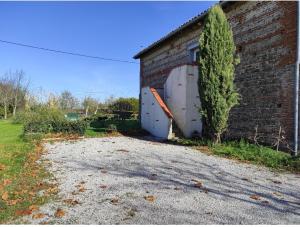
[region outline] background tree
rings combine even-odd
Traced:
[[[55,94],[51,93],[48,95],[48,98],[47,103],[48,107],[56,109],[60,108],[59,107],[59,96],[58,98]]]
[[[22,70],[16,70],[16,71],[12,73],[12,72],[9,73],[11,78],[13,88],[12,92],[12,96],[13,116],[17,115],[16,114],[17,109],[20,104],[25,104],[25,97],[28,92],[29,82],[30,81],[26,80],[24,71]]]
[[[79,105],[77,104],[79,103],[77,98],[72,95],[72,93],[66,90],[62,92],[59,98],[59,104],[61,109],[66,111],[67,110],[72,110]]]
[[[9,106],[10,106],[12,102],[13,86],[13,82],[9,76],[7,75],[9,74],[5,74],[1,79],[0,77],[0,102],[3,108],[3,115],[4,119],[7,119],[9,110]]]
[[[234,85],[234,66],[237,62],[235,55],[235,47],[232,30],[226,16],[220,6],[216,5],[209,11],[205,21],[204,27],[199,40],[199,79],[198,84],[201,103],[201,114],[205,121],[209,134],[216,143],[220,142],[221,134],[226,130],[229,113],[232,107],[238,104],[239,96]]]
[[[24,100],[25,103],[24,106],[25,111],[32,109],[33,107],[38,105],[39,104],[38,99],[39,98],[35,97],[37,96],[29,92],[25,95]]]
[[[115,110],[124,111],[131,111],[135,113],[137,113],[139,108],[139,100],[136,98],[130,97],[132,98],[120,98],[114,101],[111,105],[111,109]]]
[[[95,114],[97,113],[99,106],[99,102],[95,99],[89,96],[87,97],[85,97],[82,103],[83,108],[84,106],[85,112],[85,116],[88,116],[90,112],[91,112]]]

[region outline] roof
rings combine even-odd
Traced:
[[[171,112],[168,108],[164,102],[161,98],[159,94],[158,93],[155,88],[150,88],[150,90],[154,96],[158,103],[161,107],[168,117],[173,119],[173,116]]]
[[[206,15],[208,11],[209,10],[206,10],[191,19],[174,30],[169,33],[168,34],[157,41],[153,43],[146,48],[142,50],[133,57],[134,59],[138,59],[139,58],[143,55],[148,52],[152,49],[156,47],[160,44],[168,40],[176,35],[184,29],[189,27],[203,20]],[[224,7],[229,4],[234,2],[226,1],[221,1],[219,4],[222,6],[220,7]]]

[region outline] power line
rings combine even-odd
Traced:
[[[4,40],[0,40],[0,42],[8,44],[12,44],[13,45],[25,47],[42,50],[45,51],[57,53],[64,54],[89,58],[98,59],[108,61],[120,62],[125,63],[138,64],[137,62],[124,60],[118,59],[108,58],[96,56],[94,56],[78,53],[70,52],[66,51],[58,50],[47,48],[30,45],[26,44],[9,41]]]

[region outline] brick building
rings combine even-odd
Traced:
[[[236,68],[235,75],[235,82],[241,96],[240,104],[231,111],[228,130],[226,136],[232,138],[244,138],[253,139],[255,134],[261,143],[271,145],[276,141],[280,128],[284,131],[285,140],[292,148],[295,132],[294,128],[295,116],[295,87],[297,52],[297,17],[297,2],[280,2],[272,1],[252,2],[224,2],[220,3],[232,27],[235,42],[241,62]],[[171,70],[179,65],[194,64],[197,56],[199,38],[206,13],[204,12],[179,27],[134,56],[135,59],[140,59],[140,87],[152,87],[158,89],[164,89],[164,84]]]

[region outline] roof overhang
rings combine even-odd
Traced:
[[[185,29],[198,23],[202,21],[205,17],[209,9],[207,10],[206,10],[200,14],[194,17],[188,21],[166,35],[146,48],[139,52],[132,58],[137,59],[138,59],[142,57],[142,56],[158,46],[159,45],[169,40],[178,34]],[[231,4],[235,2],[233,1],[220,1],[220,3],[218,3],[222,8],[226,7]]]

